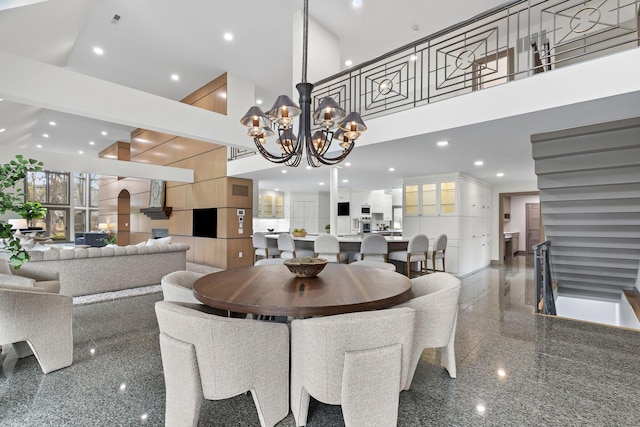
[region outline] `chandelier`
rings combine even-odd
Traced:
[[[332,97],[324,97],[313,114],[314,123],[321,128],[311,135],[311,93],[314,85],[307,82],[308,8],[308,0],[304,0],[303,19],[303,39],[302,82],[296,85],[299,95],[299,106],[286,95],[280,95],[266,115],[258,106],[251,107],[241,120],[241,124],[248,127],[248,136],[253,139],[258,150],[264,158],[275,163],[283,163],[288,166],[296,167],[300,164],[304,146],[308,164],[314,168],[323,165],[334,165],[344,160],[353,149],[356,139],[367,129],[358,112],[346,113]],[[266,148],[267,138],[277,133],[275,143],[279,148],[279,152],[273,153]],[[297,135],[293,133],[293,119],[299,116],[299,130]],[[341,149],[329,151],[334,139]]]

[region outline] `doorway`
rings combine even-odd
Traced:
[[[526,191],[528,192],[499,193],[499,218],[498,222],[499,240],[499,256],[498,260],[500,264],[504,263],[507,255],[507,250],[512,250],[512,253],[519,252],[523,254],[529,253],[531,246],[529,242],[526,204],[536,204],[540,207],[539,200],[539,191]],[[518,241],[519,248],[507,247],[505,237],[505,233],[512,236],[508,243],[513,244],[514,241]],[[538,239],[542,239],[543,233],[540,209],[538,209],[539,227]],[[514,239],[513,237],[514,233],[519,233]]]
[[[130,193],[126,190],[122,190],[118,196],[117,202],[118,206],[117,225],[117,244],[120,246],[125,246],[130,244]]]
[[[527,236],[526,240],[527,250],[528,255],[533,253],[533,246],[539,244],[541,241],[541,228],[540,203],[526,203],[526,222]]]

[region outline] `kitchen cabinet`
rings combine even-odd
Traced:
[[[258,198],[258,217],[265,218],[284,218],[284,193],[272,191],[260,191]]]
[[[410,178],[405,180],[403,230],[403,236],[410,237],[417,234],[428,235],[431,245],[439,234],[446,234],[448,238],[446,254],[446,270],[457,275],[466,275],[490,265],[491,221],[491,189],[488,184],[469,176],[461,174],[448,174],[434,176]]]
[[[433,181],[426,179],[427,180],[412,181],[406,182],[404,186],[404,216],[422,216],[455,215],[457,212],[457,189],[458,183],[454,180],[437,180]]]

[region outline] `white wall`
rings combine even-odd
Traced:
[[[511,196],[511,216],[510,221],[504,223],[504,232],[519,232],[519,246],[518,251],[527,251],[526,244],[527,229],[526,218],[526,203],[539,203],[539,195],[533,195],[531,196]]]

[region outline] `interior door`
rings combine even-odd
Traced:
[[[533,253],[532,247],[535,245],[540,243],[541,239],[541,228],[540,203],[527,203],[526,207],[527,237],[526,241],[527,247],[527,253]]]

